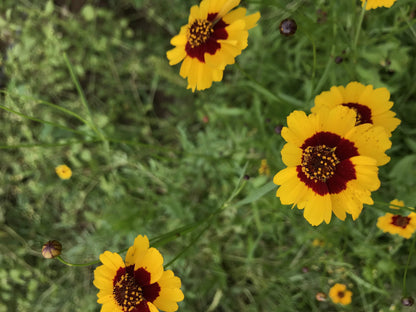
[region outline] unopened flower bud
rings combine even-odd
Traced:
[[[316,295],[316,300],[322,302],[326,301],[327,297],[327,295],[326,294],[322,292],[318,292]]]
[[[276,135],[277,134],[281,134],[281,132],[283,128],[283,126],[281,125],[277,125],[274,130],[275,130]]]
[[[55,240],[51,240],[49,241],[43,245],[42,249],[42,253],[43,257],[47,259],[51,259],[56,257],[60,255],[62,250],[62,246],[61,243]]]
[[[294,19],[285,19],[280,23],[279,27],[280,33],[285,36],[289,36],[294,35],[297,29],[297,25]]]
[[[412,306],[414,303],[414,299],[412,297],[408,296],[409,297],[403,297],[401,300],[402,305],[405,306]]]

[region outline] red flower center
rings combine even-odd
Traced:
[[[356,125],[364,124],[367,123],[371,123],[372,125],[372,116],[371,111],[367,106],[356,103],[345,103],[341,105],[344,106],[348,107],[352,109],[356,112]]]
[[[319,132],[306,140],[301,147],[303,151],[301,164],[297,166],[298,178],[316,193],[320,195],[332,194],[336,194],[346,189],[347,182],[356,178],[356,174],[354,166],[349,158],[358,155],[358,151],[353,142],[342,138],[338,135],[330,132]]]
[[[188,27],[187,42],[185,48],[187,55],[192,58],[197,58],[200,62],[205,63],[204,55],[207,53],[212,55],[216,53],[217,50],[221,48],[221,44],[217,40],[224,40],[228,38],[228,34],[225,28],[229,25],[221,19],[216,20],[217,13],[209,13],[207,19],[197,19]]]
[[[140,268],[134,271],[134,265],[127,266],[129,267],[119,269],[113,281],[113,294],[117,303],[124,312],[148,312],[150,311],[146,302],[152,302],[159,296],[160,288],[158,283],[149,284],[150,282],[150,273],[145,270],[146,269]]]
[[[332,148],[328,147],[324,144],[323,145],[313,146],[309,146],[303,151],[302,162],[302,171],[308,179],[314,180],[314,182],[320,181],[322,182],[326,182],[328,178],[332,177],[334,175],[336,167],[339,161],[335,154],[336,147]]]
[[[398,215],[394,215],[392,218],[392,220],[391,224],[396,225],[394,226],[403,227],[401,228],[405,229],[409,223],[411,219],[408,217],[406,217]]]
[[[343,298],[345,296],[345,292],[343,291],[339,291],[337,294],[337,295],[339,298]]]
[[[198,19],[194,21],[194,23],[189,27],[188,34],[188,41],[192,49],[199,46],[207,41],[213,32],[212,23],[206,20],[200,20]]]

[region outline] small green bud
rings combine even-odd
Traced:
[[[56,257],[60,255],[62,250],[62,246],[61,243],[55,240],[51,240],[49,241],[43,245],[42,249],[42,253],[43,257],[47,259],[51,259]]]

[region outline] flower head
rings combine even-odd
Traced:
[[[386,213],[385,215],[378,218],[377,223],[377,227],[381,229],[383,232],[387,232],[393,234],[398,234],[404,238],[409,239],[416,230],[416,213],[411,212],[408,216],[397,215],[399,214],[394,215],[390,213]]]
[[[329,294],[329,296],[334,303],[338,303],[343,305],[347,305],[351,303],[352,293],[351,291],[347,290],[346,285],[338,283],[337,283],[330,289]]]
[[[69,179],[72,175],[72,172],[70,168],[66,165],[60,165],[55,168],[56,175],[57,174],[61,179],[65,180]]]
[[[157,249],[153,248],[149,248],[149,241],[147,237],[139,235],[135,239],[134,244],[127,252],[125,262],[118,254],[107,251],[100,255],[102,265],[96,268],[94,275],[94,284],[99,290],[97,302],[103,304],[101,311],[124,312],[157,312],[159,308],[161,311],[171,312],[178,310],[177,302],[182,301],[184,296],[180,289],[181,285],[181,280],[170,270],[164,271],[163,266],[163,257]]]
[[[397,1],[395,0],[367,0],[366,9],[367,10],[374,9],[380,7],[384,7],[389,8]],[[366,0],[361,0],[362,4],[363,7]]]
[[[260,17],[260,12],[246,16],[246,9],[242,8],[232,9],[239,5],[240,0],[202,0],[199,6],[196,5],[191,8],[187,25],[181,27],[180,33],[171,39],[171,44],[176,47],[166,53],[170,65],[174,65],[182,61],[180,72],[180,76],[188,79],[188,89],[196,90],[204,90],[211,86],[213,81],[222,81],[224,67],[235,62],[235,57],[242,53],[240,52],[247,47],[248,30],[254,27]]]
[[[280,198],[282,204],[290,204],[297,205],[299,209],[304,209],[304,216],[311,225],[318,225],[324,221],[330,223],[332,212],[340,219],[344,220],[348,212],[354,220],[360,215],[364,203],[373,204],[370,192],[379,189],[380,183],[378,176],[378,166],[388,162],[389,158],[384,152],[390,147],[391,143],[384,129],[370,124],[355,125],[355,112],[343,106],[338,106],[331,110],[323,109],[318,113],[307,116],[303,111],[295,111],[289,115],[287,119],[288,127],[283,127],[282,136],[287,141],[281,152],[283,162],[288,166],[276,174],[273,181],[280,186],[275,195]]]
[[[330,91],[326,91],[315,97],[315,105],[312,109],[312,112],[317,112],[323,107],[332,108],[339,105],[348,107],[356,112],[356,125],[367,123],[384,127],[389,134],[400,124],[400,120],[395,117],[395,113],[389,109],[393,106],[393,101],[389,101],[390,95],[389,91],[385,88],[381,88],[373,89],[373,85],[368,85],[366,86],[357,82],[350,82],[346,87],[340,86],[335,86],[331,87]]]

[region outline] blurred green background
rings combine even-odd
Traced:
[[[94,266],[80,268],[68,267],[57,261],[43,259],[40,253],[42,245],[52,238],[63,244],[63,258],[74,263],[94,261],[105,250],[118,251],[130,246],[139,233],[155,239],[178,228],[204,220],[188,231],[157,241],[166,263],[176,260],[169,266],[182,280],[185,299],[180,305],[179,311],[410,311],[415,307],[401,307],[402,281],[412,241],[382,233],[374,224],[393,198],[404,200],[407,206],[416,206],[416,59],[416,6],[413,0],[400,0],[391,8],[367,11],[355,46],[361,9],[361,1],[255,0],[241,2],[251,14],[259,10],[262,15],[257,27],[250,31],[248,47],[224,73],[224,79],[205,91],[193,93],[186,89],[186,81],[179,76],[179,66],[170,67],[166,58],[170,40],[187,21],[190,7],[199,2],[188,0],[154,1],[148,0],[3,0],[0,4],[1,100],[0,153],[0,311],[99,311],[93,279]],[[280,152],[284,142],[275,128],[285,124],[287,115],[295,109],[309,111],[315,96],[335,85],[345,85],[351,81],[388,88],[395,103],[393,109],[403,122],[392,136],[391,162],[380,169],[381,188],[373,194],[376,204],[364,209],[359,219],[342,222],[333,217],[331,223],[312,228],[303,217],[302,211],[281,205],[270,182],[274,174],[283,167]],[[353,292],[353,304],[344,307],[314,299],[317,292],[327,292],[335,282],[347,284]],[[288,17],[295,19],[299,28],[295,36],[285,37],[279,33],[280,21]],[[416,298],[416,260],[413,256],[408,269],[407,293]],[[59,164],[67,164],[74,173],[69,181],[60,180],[53,169]],[[260,175],[258,171],[262,159],[267,159],[272,174]],[[207,217],[221,207],[225,208],[213,217]],[[311,244],[316,238],[322,243],[318,247]],[[233,199],[228,200],[240,186],[241,190]]]

